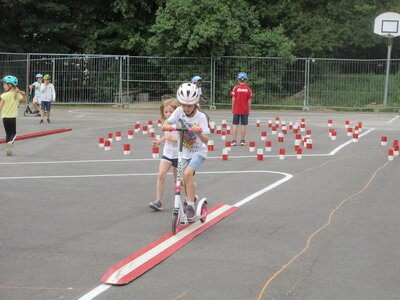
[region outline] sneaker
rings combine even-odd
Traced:
[[[233,146],[237,146],[236,140],[232,140],[231,145]]]
[[[194,199],[194,203],[196,203],[198,200],[199,199],[198,195],[195,195]],[[184,203],[184,207],[188,206],[187,205],[187,199],[185,199],[183,203]]]
[[[12,150],[13,146],[12,142],[8,142],[6,146],[6,154],[7,156],[11,156],[12,154]]]
[[[42,118],[39,123],[40,124],[44,123],[43,122]]]
[[[186,215],[188,220],[192,220],[195,216],[195,212],[193,206],[191,205],[186,205],[185,209],[184,211]]]
[[[47,122],[50,123],[50,119],[47,119]]]
[[[245,146],[246,144],[245,140],[241,140],[240,143],[241,146]]]
[[[162,211],[163,209],[161,201],[157,200],[155,201],[154,201],[148,204],[150,205],[147,205],[151,208],[155,209],[157,211]]]

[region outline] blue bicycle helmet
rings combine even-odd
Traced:
[[[36,73],[36,78],[43,78],[43,75],[39,73],[37,75]]]
[[[11,84],[15,86],[19,85],[18,84],[18,78],[14,76],[10,75],[6,76],[2,79],[3,82],[7,84]]]
[[[246,73],[242,72],[238,74],[237,79],[246,79],[247,80],[248,79],[248,75]]]
[[[202,82],[202,78],[199,76],[195,76],[191,79],[191,83],[195,84],[197,81],[201,80]]]

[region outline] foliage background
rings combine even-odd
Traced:
[[[69,53],[110,54],[144,56],[206,57],[229,56],[315,57],[332,58],[386,58],[386,39],[375,35],[372,31],[375,17],[384,12],[393,11],[400,12],[400,2],[396,0],[379,1],[365,0],[312,1],[308,0],[270,0],[204,0],[200,1],[186,0],[116,0],[112,1],[86,0],[79,1],[65,0],[46,1],[20,0],[2,0],[0,4],[1,18],[0,52],[41,53]],[[400,58],[400,38],[394,40],[392,58]]]

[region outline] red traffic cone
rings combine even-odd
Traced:
[[[257,160],[263,160],[264,156],[263,154],[263,150],[264,149],[261,148],[257,149]]]
[[[250,152],[254,152],[255,150],[255,142],[254,141],[250,141],[249,146],[249,150]]]
[[[124,144],[124,155],[129,155],[130,153],[130,144]]]
[[[270,152],[272,149],[272,142],[270,141],[266,141],[265,146],[265,150],[266,152]]]
[[[285,148],[281,148],[279,152],[279,158],[280,160],[284,160],[285,158]]]
[[[100,148],[104,148],[104,138],[100,138],[98,139],[99,147]]]
[[[222,160],[228,160],[228,150],[224,148],[222,151]]]
[[[106,151],[110,151],[111,149],[111,142],[108,140],[106,140],[104,146],[104,150]]]
[[[128,135],[127,135],[129,140],[132,140],[134,135],[134,131],[132,130],[128,130]]]

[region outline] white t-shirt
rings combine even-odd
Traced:
[[[175,131],[171,132],[165,132],[164,135],[169,135],[174,138],[178,140],[175,142],[169,140],[165,140],[163,151],[163,156],[164,156],[170,159],[177,159],[178,157],[178,147],[179,133],[178,131]]]
[[[186,116],[185,112],[183,111],[182,107],[178,107],[173,113],[167,121],[171,124],[176,124],[178,128],[190,128],[194,126],[199,126],[202,130],[204,134],[210,134],[208,126],[207,118],[204,113],[197,110],[194,116],[190,118]],[[199,153],[205,157],[207,156],[207,147],[201,140],[198,134],[193,132],[185,131],[184,133],[183,146],[183,159],[191,159],[195,153]]]

